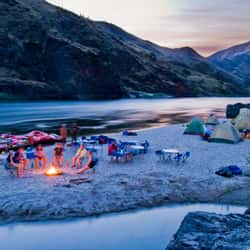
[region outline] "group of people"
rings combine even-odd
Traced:
[[[80,128],[78,127],[76,123],[73,123],[73,124],[70,130],[70,135],[72,139],[72,142],[75,142],[77,139],[80,132]],[[62,124],[62,125],[59,132],[60,132],[60,135],[63,142],[66,142],[66,140],[68,136],[68,130],[66,124]]]
[[[16,152],[12,151],[14,150],[9,151],[8,158],[7,156],[5,167],[12,172],[15,171],[17,176],[20,177],[23,175],[24,170],[28,168],[30,161],[33,160],[34,169],[39,169],[41,168],[45,170],[48,166],[48,159],[45,151],[42,145],[40,144],[35,147],[35,149],[30,155],[26,153],[23,147],[18,148]],[[71,167],[78,169],[77,173],[84,173],[89,169],[94,167],[97,162],[97,158],[93,157],[92,152],[87,150],[83,144],[81,144],[75,155],[74,155],[72,159],[72,163]],[[57,168],[62,168],[64,165],[64,143],[58,143],[54,149],[54,153],[52,163],[53,166]],[[72,126],[70,133],[72,139],[72,143],[76,142],[79,132],[79,128],[75,122]],[[66,141],[68,134],[66,125],[62,125],[60,129],[60,133],[63,142],[67,142]],[[82,167],[84,158],[88,158],[84,166]]]
[[[31,160],[27,155],[24,148],[20,147],[16,152],[10,150],[6,162],[5,167],[13,173],[13,170],[19,178],[22,176],[25,169],[27,169]],[[86,150],[84,144],[81,144],[75,155],[73,156],[72,161],[71,167],[78,169],[77,172],[78,174],[82,174],[89,169],[94,167],[97,162],[97,158],[93,157],[93,155],[91,151]],[[32,157],[34,165],[34,169],[38,170],[42,168],[42,169],[46,170],[48,166],[48,160],[45,152],[43,146],[40,144],[36,146],[34,153]],[[58,143],[54,149],[54,153],[52,163],[53,166],[57,168],[63,168],[64,164],[64,148],[62,143]],[[83,167],[83,159],[87,158],[88,159]]]

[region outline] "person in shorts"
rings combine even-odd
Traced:
[[[64,149],[62,144],[58,143],[56,147],[54,149],[54,155],[53,160],[52,162],[53,166],[60,168],[64,167],[63,166],[64,158],[64,154],[63,156]]]
[[[42,165],[42,168],[45,169],[47,164],[47,159],[43,148],[41,144],[39,144],[36,148],[35,153],[35,158],[34,160],[35,168],[38,169],[41,162]]]

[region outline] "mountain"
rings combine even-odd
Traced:
[[[227,49],[220,51],[209,57],[209,60],[216,65],[227,72],[231,73],[232,74],[240,80],[240,81],[248,86],[250,86],[250,41],[245,43],[231,47]]]
[[[121,41],[131,48],[145,53],[151,53],[156,56],[162,60],[167,61],[174,61],[183,63],[188,64],[191,62],[197,62],[200,60],[205,61],[205,58],[199,55],[196,51],[189,47],[178,48],[176,49],[171,49],[164,47],[159,46],[149,41],[143,40],[133,35],[128,33],[119,27],[109,23],[105,22],[95,22],[100,26],[98,27],[106,32],[104,33],[108,33],[115,38]]]
[[[246,93],[236,78],[218,68],[201,56],[191,48],[169,49],[141,39],[128,33],[116,26],[105,22],[96,22],[50,4],[43,0],[0,0],[0,85],[0,99],[107,99],[129,97],[162,96],[225,96],[242,95]]]

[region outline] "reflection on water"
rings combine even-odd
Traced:
[[[105,216],[88,218],[68,221],[50,222],[40,222],[12,224],[0,226],[1,249],[16,250],[74,250],[78,249],[97,250],[126,250],[130,249],[137,250],[147,249],[162,250],[166,247],[169,241],[178,228],[185,215],[189,212],[194,211],[203,211],[214,212],[223,214],[234,213],[243,213],[246,209],[246,207],[219,205],[198,204],[194,205],[180,205],[141,210],[134,212],[115,214]]]
[[[242,102],[246,103],[250,103],[250,98],[183,98],[179,99],[129,99],[113,101],[97,101],[41,102],[4,103],[0,103],[0,111],[1,115],[0,124],[0,131],[5,132],[23,132],[35,128],[48,131],[53,131],[58,128],[60,123],[71,123],[75,121],[87,132],[99,132],[114,131],[123,128],[140,128],[152,126],[157,126],[163,124],[169,124],[181,122],[187,122],[191,116],[198,115],[205,116],[209,113],[214,112],[220,117],[224,116],[226,105],[230,103]]]

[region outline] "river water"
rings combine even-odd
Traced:
[[[88,218],[63,221],[42,222],[20,223],[9,224],[0,226],[0,244],[2,250],[68,250],[84,249],[89,250],[140,250],[144,249],[157,250],[164,250],[173,235],[177,230],[184,217],[188,212],[195,211],[201,211],[214,212],[222,214],[235,213],[244,213],[246,207],[236,206],[204,204],[195,204],[193,205],[174,205],[121,213]]]
[[[72,122],[76,122],[81,126],[83,133],[99,133],[119,131],[126,128],[137,129],[148,127],[159,126],[163,124],[170,124],[182,122],[187,122],[192,116],[199,115],[205,117],[210,113],[215,113],[220,117],[225,116],[225,109],[227,104],[239,102],[250,103],[250,98],[180,98],[178,99],[127,99],[111,101],[86,101],[34,102],[4,102],[0,103],[0,112],[1,116],[0,123],[0,132],[10,132],[17,133],[26,132],[33,129],[38,129],[50,132],[57,132],[60,124],[65,123],[70,126]]]

